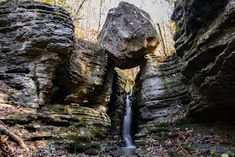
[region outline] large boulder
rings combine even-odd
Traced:
[[[158,36],[151,18],[146,12],[142,10],[131,4],[125,2],[121,2],[117,8],[114,8],[109,11],[104,25],[98,37],[98,42],[106,49],[108,54],[112,60],[116,63],[116,66],[122,69],[126,69],[134,67],[139,65],[145,54],[153,52],[156,48],[158,46],[159,40]]]
[[[40,105],[50,102],[51,97],[56,89],[53,81],[56,75],[56,71],[61,68],[62,68],[66,61],[67,56],[69,55],[73,48],[73,26],[72,21],[68,13],[63,9],[59,7],[31,1],[21,2],[10,1],[6,3],[1,3],[0,8],[0,85],[0,103],[19,105],[30,107],[37,107]]]
[[[62,102],[71,103],[77,103],[81,105],[87,106],[98,109],[98,110],[106,112],[112,90],[113,72],[113,66],[109,62],[108,57],[104,49],[97,45],[88,41],[80,40],[76,40],[75,46],[75,50],[70,56],[68,64],[66,68],[66,73],[60,75],[56,80],[60,87],[60,89],[56,96],[57,100],[61,99]]]
[[[210,0],[206,1],[200,0],[181,0],[176,3],[176,8],[172,17],[173,20],[175,20],[180,31],[179,36],[176,42],[176,48],[178,56],[180,56],[181,70],[185,78],[189,85],[194,101],[191,103],[190,110],[192,114],[198,117],[215,118],[225,118],[232,115],[235,108],[235,100],[234,96],[235,92],[235,74],[234,70],[235,64],[235,49],[234,45],[235,37],[235,23],[233,19],[235,18],[235,0],[226,0],[222,1],[218,0]]]

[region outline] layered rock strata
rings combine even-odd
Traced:
[[[25,2],[18,2],[10,1],[9,3],[1,4],[0,9],[0,89],[0,103],[19,105],[30,107],[40,107],[38,106],[49,102],[55,90],[53,81],[56,76],[56,71],[66,62],[66,58],[73,48],[73,26],[72,21],[68,13],[62,8],[41,3],[27,1]]]
[[[141,65],[140,71],[137,77],[135,89],[135,103],[137,106],[139,120],[143,122],[146,121],[150,121],[154,120],[155,122],[162,123],[167,123],[174,122],[180,119],[185,118],[187,111],[187,105],[190,101],[190,96],[186,87],[182,82],[182,76],[178,64],[178,59],[175,55],[167,58],[158,57],[155,55],[146,55],[146,59],[142,66]]]
[[[58,78],[57,82],[61,85],[61,89],[58,95],[60,95],[63,100],[68,103],[77,103],[84,106],[88,106],[104,112],[108,111],[107,110],[107,106],[110,101],[110,96],[112,91],[113,71],[113,67],[110,63],[107,55],[104,49],[103,49],[96,44],[86,41],[80,40],[76,40],[75,47],[75,51],[70,55],[69,60],[68,67],[65,74]]]
[[[29,142],[48,141],[41,147],[45,148],[49,145],[54,145],[56,150],[61,149],[62,145],[70,151],[74,153],[79,153],[84,152],[91,155],[98,154],[101,150],[99,142],[107,137],[108,132],[111,122],[109,117],[106,112],[110,97],[111,92],[113,68],[109,63],[108,58],[104,50],[95,44],[86,41],[76,40],[75,42],[72,21],[68,13],[63,9],[59,7],[32,1],[9,1],[0,5],[0,64],[0,109],[1,115],[0,120],[18,130],[22,134],[26,133],[27,137],[22,135],[23,139]],[[23,132],[17,126],[25,128]],[[57,148],[57,144],[61,147]]]
[[[199,0],[191,0],[189,1],[181,0],[176,2],[176,7],[172,17],[172,19],[176,21],[177,25],[178,36],[176,42],[176,49],[177,55],[181,57],[180,61],[182,74],[185,76],[185,80],[188,84],[195,100],[191,104],[190,109],[191,113],[195,115],[199,114],[200,115],[213,118],[225,117],[231,115],[234,110],[235,78],[234,68],[235,66],[234,44],[235,34],[235,21],[233,20],[235,16],[235,0],[216,1],[212,0],[207,1]]]

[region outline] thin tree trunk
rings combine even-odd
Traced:
[[[101,22],[101,18],[102,10],[103,0],[100,0],[100,6],[99,17],[98,30],[99,31],[100,30]]]
[[[165,44],[166,52],[169,52],[168,43],[167,42],[166,29],[165,24],[162,20],[163,24],[163,31]]]
[[[166,57],[167,55],[166,49],[165,45],[164,40],[160,26],[160,25],[158,22],[157,24],[160,36],[162,43],[163,52]]]
[[[78,10],[77,10],[75,15],[73,19],[74,20],[76,20],[76,18],[79,12],[84,4],[86,0],[83,0],[78,8]]]

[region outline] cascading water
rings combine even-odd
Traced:
[[[126,147],[124,147],[120,150],[122,150],[122,155],[133,155],[135,153],[135,149],[136,147],[134,146],[133,139],[131,134],[132,120],[132,104],[131,100],[132,92],[131,92],[127,95],[126,100],[126,108],[123,120],[123,134],[122,132],[123,138],[125,142]]]
[[[126,146],[126,147],[133,146],[134,146],[133,144],[133,140],[131,134],[131,124],[132,126],[131,122],[132,118],[131,115],[132,117],[131,99],[130,101],[131,97],[131,93],[127,95],[126,100],[126,108],[125,115],[123,121],[123,138],[125,142]]]

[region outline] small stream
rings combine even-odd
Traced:
[[[132,95],[132,92],[131,92],[127,95],[126,100],[126,107],[123,120],[123,131],[122,133],[123,139],[125,143],[125,147],[122,147],[121,149],[122,155],[134,155],[135,153],[135,151],[136,147],[135,147],[131,132],[132,128],[132,103],[131,99]]]

